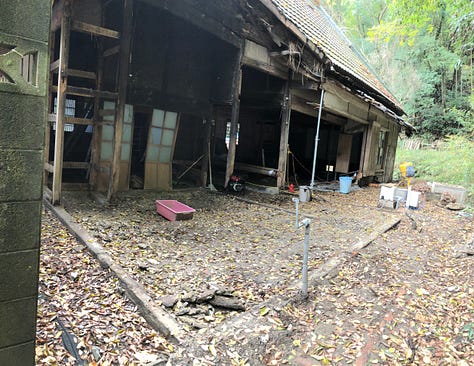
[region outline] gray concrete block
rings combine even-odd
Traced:
[[[39,248],[40,233],[41,201],[35,202],[0,203],[0,253],[9,252],[13,252],[23,250],[35,249]]]
[[[0,93],[0,123],[0,148],[19,149],[38,150],[42,148],[44,140],[44,123],[46,103],[45,98],[32,96],[4,93]]]
[[[22,0],[20,1],[1,1],[1,5],[2,11],[0,15],[0,31],[42,41],[47,42],[49,38],[50,14],[51,0]]]
[[[42,195],[43,157],[42,152],[38,151],[26,151],[4,150],[0,149],[0,201],[23,201],[40,200]]]
[[[0,348],[0,365],[10,365],[33,366],[35,363],[34,353],[35,351],[35,345],[34,341],[10,347]]]
[[[4,253],[0,254],[0,301],[6,301],[33,296],[37,294],[38,279],[37,277],[39,269],[39,250],[33,250],[29,251],[26,251],[10,253]],[[0,320],[0,324],[4,325]]]
[[[0,339],[0,348],[21,344],[35,340],[36,308],[36,298],[29,298],[10,302],[0,303],[0,322],[1,326]],[[7,363],[0,363],[2,365],[10,365]],[[9,364],[12,365],[23,365],[21,364]]]
[[[49,69],[48,44],[44,42],[40,42],[0,32],[0,43],[8,46],[12,51],[4,53],[0,56],[0,68],[9,81],[0,83],[0,91],[18,94],[26,94],[38,96],[46,96],[47,87],[48,85]],[[32,69],[35,70],[35,75],[28,76],[21,73],[21,68],[22,60],[24,55],[37,55],[33,58]],[[2,20],[2,15],[0,12],[0,24]]]

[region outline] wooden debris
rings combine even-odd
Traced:
[[[239,311],[243,311],[245,310],[245,306],[240,302],[240,300],[234,297],[228,297],[224,296],[216,295],[208,302],[213,306],[227,309]]]
[[[411,214],[406,211],[405,214],[410,220],[411,222],[411,226],[413,230],[416,230],[417,228],[417,223],[415,219]]]

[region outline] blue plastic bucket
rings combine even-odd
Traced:
[[[350,192],[351,188],[352,181],[352,177],[341,176],[340,178],[339,176],[340,188],[340,193],[348,194]]]

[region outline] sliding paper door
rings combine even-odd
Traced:
[[[172,164],[175,144],[179,121],[179,117],[178,113],[154,109],[149,133],[145,166],[145,171],[144,188],[149,189],[170,190],[172,187]]]

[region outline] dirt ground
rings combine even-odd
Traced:
[[[447,210],[429,202],[423,202],[419,210],[409,212],[416,223],[416,229],[402,208],[394,211],[376,209],[379,188],[367,188],[346,194],[319,192],[313,201],[300,204],[301,212],[311,217],[310,256],[310,272],[322,268],[329,259],[343,256],[344,260],[337,270],[311,284],[309,298],[302,301],[299,291],[304,230],[294,228],[294,204],[289,195],[272,196],[250,193],[239,196],[215,194],[203,190],[167,193],[134,191],[122,196],[116,206],[101,206],[83,193],[67,193],[64,208],[107,249],[114,259],[145,287],[158,303],[163,302],[171,313],[184,323],[192,341],[187,348],[170,346],[163,340],[155,340],[172,365],[277,365],[284,364],[301,365],[380,364],[469,365],[474,363],[474,260],[472,256],[461,256],[457,250],[468,240],[474,229],[472,216]],[[196,209],[193,220],[170,222],[155,213],[155,199],[176,199]],[[351,245],[366,237],[383,224],[397,217],[403,219],[399,225],[376,239],[372,244],[356,253],[351,252]],[[232,311],[198,300],[210,292],[227,295],[244,307],[246,311]],[[138,361],[114,360],[109,364],[126,365]]]

